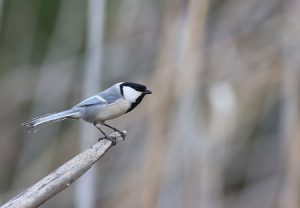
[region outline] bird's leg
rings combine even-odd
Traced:
[[[126,134],[118,129],[107,124],[103,122],[104,123],[100,123],[103,125],[107,127],[112,129],[113,130],[117,132],[121,135],[124,140],[125,140]]]
[[[107,135],[104,131],[100,128],[99,123],[95,122],[94,125],[104,136],[105,140],[106,139],[112,142],[112,145],[115,145],[116,143],[116,139],[112,137],[108,136]],[[98,141],[102,140],[103,138],[103,137],[101,138],[99,138]]]
[[[105,132],[101,129],[99,123],[95,122],[94,125],[104,136],[105,138],[109,138],[108,137]]]

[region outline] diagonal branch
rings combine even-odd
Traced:
[[[15,197],[0,207],[1,208],[30,208],[37,207],[41,205],[45,202],[53,197],[60,192],[67,188],[70,184],[74,182],[88,170],[89,170],[96,161],[100,159],[107,150],[113,146],[111,141],[103,139],[91,147],[73,158],[51,173],[32,186]],[[119,133],[115,132],[109,136],[111,137],[115,137],[117,142],[123,140],[122,136]],[[126,131],[123,132],[126,134]]]

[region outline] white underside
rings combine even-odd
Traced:
[[[86,107],[83,110],[81,116],[83,120],[93,123],[95,122],[99,122],[109,120],[120,116],[126,113],[130,106],[129,102],[123,99],[120,99],[115,102],[111,104],[99,105],[92,106]]]

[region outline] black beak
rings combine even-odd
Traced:
[[[145,94],[151,94],[153,93],[149,90],[147,89],[142,93]]]

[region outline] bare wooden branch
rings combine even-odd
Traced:
[[[111,141],[104,139],[98,142],[90,148],[86,150],[70,160],[54,171],[29,188],[18,195],[0,207],[1,208],[31,208],[38,207],[51,198],[68,187],[72,183],[78,179],[81,176],[88,170],[89,170],[96,161],[99,160],[108,149],[113,146]],[[122,136],[119,133],[115,132],[109,136],[111,137],[115,137],[117,142],[123,140]],[[124,131],[125,135],[127,133]]]

